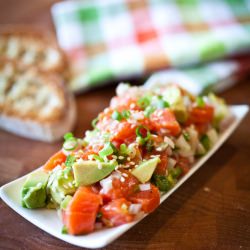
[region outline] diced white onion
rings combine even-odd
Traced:
[[[142,205],[140,204],[131,204],[129,207],[129,213],[132,214],[138,214],[140,212]]]
[[[63,154],[67,156],[71,154],[71,152],[66,150],[63,148],[62,147],[62,152],[65,153]]]
[[[169,158],[168,161],[168,168],[173,168],[176,164],[177,161],[175,159],[171,158]]]
[[[218,138],[218,134],[215,129],[210,129],[207,133],[207,135],[212,145],[215,145],[216,141],[217,143]]]
[[[106,194],[111,190],[113,186],[112,185],[112,177],[110,176],[100,181],[100,186],[101,184],[102,188],[100,192],[104,194]]]
[[[143,120],[144,119],[144,115],[142,111],[140,112],[141,111],[133,113],[132,112],[131,116],[133,119],[138,120]]]
[[[151,187],[150,183],[145,183],[147,184],[140,184],[139,187],[140,191],[146,191],[151,189]]]
[[[121,83],[117,86],[116,91],[117,96],[123,96],[128,90],[130,86],[128,85],[130,84]]]
[[[122,175],[121,174],[120,172],[116,171],[114,171],[111,176],[111,178],[113,178],[120,179]]]
[[[182,134],[176,141],[176,145],[179,149],[178,151],[181,156],[186,157],[193,155],[193,153],[191,147],[188,142],[187,142],[183,136]]]
[[[205,154],[206,151],[204,147],[201,143],[198,143],[196,151],[196,153],[201,155]]]
[[[174,148],[175,146],[174,142],[168,137],[166,135],[164,138],[164,142],[168,144],[171,148]]]

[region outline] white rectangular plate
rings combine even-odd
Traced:
[[[55,210],[41,209],[32,210],[21,207],[20,198],[20,191],[25,180],[25,176],[20,178],[5,185],[0,188],[0,197],[14,210],[26,219],[46,232],[62,240],[77,246],[91,248],[99,248],[105,246],[113,241],[140,221],[140,220],[117,227],[104,229],[82,236],[76,236],[61,234],[62,224]],[[198,160],[195,164],[185,176],[179,180],[177,184],[168,192],[161,197],[161,203],[165,200],[196,171],[200,168],[203,163],[208,160],[211,156],[233,132],[247,113],[250,108],[246,105],[240,105],[238,106],[231,106],[230,108],[235,118],[235,119],[226,130],[221,134],[217,143],[205,156]]]

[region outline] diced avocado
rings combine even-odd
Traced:
[[[155,157],[155,158],[149,160],[141,163],[140,165],[131,171],[131,172],[141,183],[145,183],[150,180],[156,167],[160,160],[159,161],[159,157]]]
[[[168,180],[167,177],[168,176],[154,174],[153,176],[153,180],[155,184],[159,189],[159,190],[163,192],[167,192],[169,189],[170,191],[171,185]]]
[[[60,209],[61,209],[65,210],[67,207],[69,203],[72,199],[72,196],[68,195],[67,195],[61,203],[60,205]]]
[[[185,122],[188,116],[186,108],[184,104],[183,99],[181,92],[179,88],[175,86],[171,86],[164,91],[163,96],[164,100],[168,102],[169,103],[171,108],[174,112],[177,120],[179,121],[177,122]]]
[[[187,120],[188,116],[188,114],[184,105],[182,106],[174,106],[173,109],[175,116],[178,122],[183,123]]]
[[[49,196],[49,202],[57,206],[63,201],[66,195],[68,195],[73,194],[76,190],[76,188],[74,184],[74,178],[73,174],[71,170],[67,168],[63,170],[59,168],[59,169],[53,172],[52,173],[49,178],[47,188],[47,192]]]
[[[22,191],[22,206],[26,208],[41,208],[46,206],[46,197],[47,199],[46,192],[46,186],[48,181],[49,175],[50,174],[48,174],[42,170],[38,170],[28,175],[28,176],[23,186]]]
[[[87,186],[95,183],[101,180],[110,174],[115,168],[117,164],[116,162],[107,162],[87,161],[79,161],[75,163],[74,162],[73,169],[75,180],[75,182],[77,186]]]

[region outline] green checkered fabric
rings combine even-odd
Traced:
[[[162,69],[194,65],[248,51],[250,47],[250,0],[244,0],[146,0],[142,1],[128,0],[76,0],[60,2],[54,5],[52,11],[58,39],[60,45],[68,57],[71,65],[72,79],[70,85],[73,90],[78,91],[100,84],[108,80],[119,79],[146,74]],[[192,66],[190,70],[183,72],[193,75],[203,74],[207,66],[201,67]],[[206,87],[206,83],[200,82],[201,86]],[[226,70],[230,76],[230,66]]]

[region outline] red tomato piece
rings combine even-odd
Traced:
[[[50,157],[48,161],[44,164],[43,169],[44,171],[48,172],[52,170],[58,165],[60,165],[65,162],[67,157],[62,151],[58,151],[58,152],[54,154],[54,155]]]
[[[94,229],[94,225],[99,207],[102,203],[102,199],[100,195],[95,193],[90,187],[79,187],[66,209],[63,216],[63,221],[68,230],[69,233],[75,235],[92,232]]]
[[[113,135],[112,141],[115,140],[113,141],[127,142],[131,142],[135,141],[136,136],[135,129],[136,131],[136,126],[125,121],[124,121],[117,123],[118,124],[114,127],[113,127],[111,132]]]
[[[161,161],[158,164],[155,170],[155,173],[161,175],[166,175],[167,166],[168,162],[168,158],[167,151],[166,153],[165,151],[161,153],[160,158]]]
[[[124,198],[120,198],[112,201],[105,205],[100,209],[100,211],[102,215],[102,220],[105,225],[110,226],[118,226],[133,221],[134,217],[134,215],[130,214],[129,211],[129,207],[131,204],[131,202],[130,202]]]
[[[184,175],[189,171],[190,167],[190,163],[188,158],[183,157],[179,157],[178,161],[177,159],[177,164],[182,170],[182,175]]]
[[[120,97],[117,96],[112,98],[111,103],[111,108],[116,109],[119,111],[127,109],[128,110],[141,110],[137,103],[137,99],[135,98],[133,98],[127,95]]]
[[[133,176],[129,171],[125,170],[121,170],[122,173],[126,175],[126,177],[124,177],[124,181],[122,183],[121,179],[117,178],[114,178],[112,182],[113,188],[107,193],[109,194],[104,194],[103,197],[105,201],[108,201],[120,198],[126,198],[133,194],[138,190],[138,186],[139,182],[136,177]]]
[[[150,117],[150,118],[152,125],[156,131],[160,131],[162,129],[166,129],[169,133],[171,135],[175,136],[179,134],[181,130],[180,126],[175,117],[174,113],[169,109],[158,109],[152,113]]]
[[[160,193],[157,187],[152,184],[150,184],[151,188],[150,190],[142,191],[140,191],[129,197],[129,201],[130,201],[133,203],[138,203],[142,204],[142,209],[145,213],[149,213],[153,211],[157,208],[160,203]]]
[[[190,113],[190,116],[188,120],[191,123],[195,123],[199,124],[210,123],[212,121],[214,114],[214,108],[211,106],[207,105],[203,107],[193,107]]]

